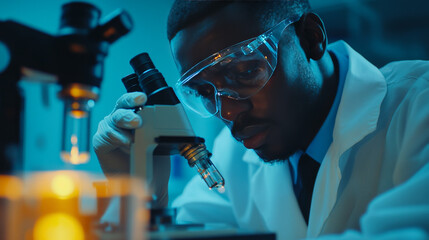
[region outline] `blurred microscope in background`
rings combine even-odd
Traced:
[[[100,10],[91,4],[80,2],[74,2],[63,5],[62,13],[58,35],[52,36],[13,21],[0,21],[0,80],[2,85],[0,98],[1,128],[2,136],[0,144],[0,173],[10,173],[22,171],[22,155],[22,135],[21,114],[23,99],[17,85],[18,81],[23,77],[33,78],[37,81],[51,83],[58,83],[62,88],[58,95],[64,102],[64,118],[61,157],[63,161],[73,164],[83,163],[89,161],[89,121],[92,108],[99,95],[99,90],[103,75],[105,57],[111,44],[131,30],[133,24],[130,17],[125,11],[119,11],[111,15],[103,23],[99,23],[101,14]]]
[[[63,5],[59,30],[57,35],[53,36],[13,21],[0,21],[0,107],[0,197],[0,239],[32,239],[36,240],[71,239],[99,239],[94,227],[104,211],[102,207],[108,203],[113,196],[122,198],[127,204],[124,208],[127,218],[127,229],[123,230],[127,239],[144,239],[144,231],[132,231],[145,228],[144,186],[139,181],[129,178],[114,178],[107,184],[102,185],[94,183],[94,177],[88,173],[61,169],[57,171],[43,172],[24,171],[22,154],[23,150],[23,119],[32,116],[23,116],[23,97],[17,83],[23,78],[45,83],[56,83],[62,86],[58,96],[64,103],[61,150],[58,154],[58,161],[63,161],[71,165],[89,162],[90,141],[90,117],[92,109],[99,96],[99,90],[103,77],[105,57],[111,44],[130,31],[133,25],[130,15],[124,11],[119,10],[100,21],[101,11],[93,5],[82,2],[71,2]],[[61,129],[49,129],[54,132]]]

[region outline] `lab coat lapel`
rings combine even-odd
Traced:
[[[370,133],[375,130],[379,116],[381,104],[387,91],[385,79],[381,72],[374,66],[366,60],[345,43],[341,41],[330,46],[330,49],[346,52],[349,58],[349,69],[346,78],[342,95],[335,122],[333,133],[333,141],[324,158],[317,177],[314,190],[308,229],[308,237],[315,237],[321,233],[324,224],[335,204],[337,197],[337,192],[341,177],[341,170],[339,167],[339,162],[340,158],[347,159],[347,157],[342,155],[351,147]]]
[[[257,209],[261,214],[268,229],[277,233],[277,239],[299,239],[306,236],[307,227],[299,209],[292,187],[290,172],[287,162],[271,164],[263,163],[262,161],[253,150],[248,150],[243,157],[243,160],[249,163],[255,164],[255,170],[250,180],[251,196]]]

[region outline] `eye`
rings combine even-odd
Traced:
[[[204,98],[211,98],[214,94],[214,89],[212,85],[208,84],[203,84],[205,85],[200,85],[196,86],[196,91],[198,95]]]
[[[213,85],[204,80],[200,79],[195,80],[197,81],[193,81],[186,83],[188,84],[184,87],[186,90],[186,94],[188,95],[192,95],[196,97],[201,97],[205,98],[207,97],[211,97],[215,94],[215,90]]]
[[[230,80],[229,84],[234,84],[249,85],[249,86],[257,84],[265,72],[264,64],[260,61],[256,60],[250,60],[248,61],[241,61],[231,65],[227,70],[225,76]]]
[[[254,67],[254,68],[245,69],[241,69],[238,71],[237,72],[237,79],[240,80],[252,79],[256,76],[258,76],[261,71],[262,73],[262,68],[258,67]]]

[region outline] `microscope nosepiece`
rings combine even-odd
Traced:
[[[224,179],[220,173],[210,159],[211,154],[206,148],[205,144],[196,144],[198,145],[186,144],[180,151],[181,155],[188,160],[188,163],[190,167],[196,168],[198,172],[202,178],[206,183],[210,189],[214,188],[218,189],[221,194],[224,190]]]

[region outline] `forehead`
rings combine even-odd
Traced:
[[[243,8],[236,4],[230,4],[230,5],[198,22],[193,24],[178,32],[176,36],[171,41],[171,45],[172,53],[181,74],[185,72],[194,65],[216,52],[226,48],[237,43],[256,36],[264,32],[260,27],[256,17],[251,12],[243,10]]]

